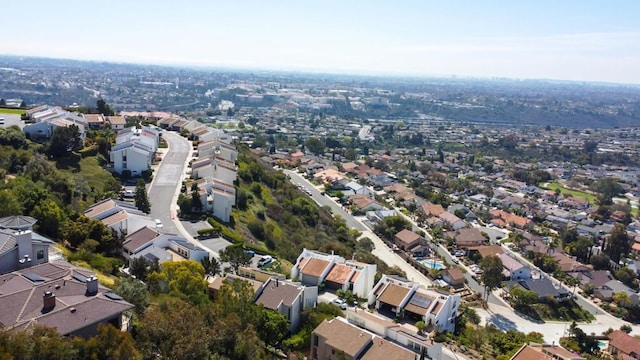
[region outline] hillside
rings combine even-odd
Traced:
[[[371,254],[371,241],[357,241],[360,233],[349,228],[343,219],[334,217],[328,210],[320,207],[287,179],[284,173],[274,170],[264,163],[246,147],[240,147],[238,179],[237,204],[232,214],[232,220],[223,231],[224,236],[244,240],[245,247],[274,253],[281,258],[293,263],[304,247],[328,253],[333,252],[338,255],[370,263],[377,263],[379,271],[384,272],[389,270],[387,265]]]

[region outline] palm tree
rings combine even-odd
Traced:
[[[551,239],[548,244],[547,250],[547,254],[554,253],[554,252],[558,245],[556,239]]]

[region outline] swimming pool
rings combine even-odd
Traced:
[[[437,261],[422,259],[420,260],[418,260],[418,262],[427,267],[432,269],[439,270],[443,269],[446,267],[441,262]]]

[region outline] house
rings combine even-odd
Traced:
[[[213,280],[208,285],[207,292],[209,296],[213,301],[217,300],[220,289],[225,282],[232,284],[236,281],[245,281],[250,284],[253,289],[254,293],[257,293],[264,284],[264,282],[262,281],[251,279],[230,273],[229,273],[224,276],[215,276]]]
[[[198,191],[198,195],[200,198],[200,202],[203,206],[203,211],[210,213],[219,219],[225,222],[229,222],[232,209],[235,205],[236,195],[236,190],[234,186],[217,179],[210,177],[197,180]]]
[[[544,344],[528,343],[530,344],[525,344],[512,356],[510,360],[586,360],[586,359],[573,352],[563,348],[561,346],[554,344]]]
[[[126,125],[126,121],[124,116],[119,115],[117,116],[107,116],[105,119],[106,124],[113,130],[120,130],[124,129]]]
[[[503,274],[505,278],[509,278],[510,280],[531,279],[531,273],[530,269],[526,267],[521,263],[507,254],[503,253],[498,255],[503,265]]]
[[[441,219],[444,225],[447,226],[453,230],[459,230],[466,227],[466,222],[461,219],[452,213],[446,211],[444,212],[437,217]]]
[[[608,352],[617,358],[626,359],[640,359],[640,339],[634,337],[624,332],[619,330],[615,330],[608,335],[609,341]]]
[[[535,292],[538,296],[538,301],[543,302],[548,300],[546,299],[562,300],[570,297],[570,293],[563,287],[559,285],[555,285],[552,281],[547,278],[541,278],[539,279],[529,279],[510,281],[506,282],[507,288],[518,287],[526,290]]]
[[[451,286],[456,288],[464,285],[466,281],[464,274],[459,268],[449,268],[441,271],[442,280]]]
[[[351,205],[355,206],[356,209],[362,213],[366,213],[368,211],[374,211],[383,209],[383,207],[374,200],[369,197],[369,196],[361,194],[356,194],[348,197],[348,200]]]
[[[346,318],[349,324],[355,325],[372,333],[390,342],[401,346],[416,353],[421,353],[424,349],[429,358],[434,359],[442,359],[442,344],[435,342],[427,336],[417,333],[415,327],[408,324],[401,324],[393,321],[380,315],[366,311],[360,311],[355,308],[346,310]],[[383,356],[379,359],[388,359]]]
[[[162,234],[149,227],[143,227],[132,233],[127,235],[123,243],[123,254],[125,258],[130,261],[136,258],[143,257],[151,262],[156,260],[160,263],[167,261],[178,261],[184,259],[199,261],[210,255],[207,250],[196,245],[179,236],[170,234]]]
[[[369,221],[374,222],[380,221],[387,217],[396,216],[397,214],[398,213],[394,210],[390,210],[382,209],[381,210],[369,211],[366,212],[366,216]]]
[[[365,195],[371,197],[372,195],[371,191],[365,186],[358,183],[354,181],[349,181],[345,186],[345,188],[352,190],[354,194],[360,194]]]
[[[270,278],[285,280],[286,276],[282,274],[268,271],[259,268],[240,266],[237,271],[237,275],[251,280],[255,280],[259,281],[263,283],[265,282]]]
[[[221,158],[217,158],[215,155],[197,159],[191,163],[193,177],[198,178],[205,178],[209,177],[220,181],[227,184],[233,184],[237,178],[237,169],[234,163],[228,161]]]
[[[396,317],[405,317],[423,321],[437,331],[444,331],[453,332],[455,328],[455,320],[460,300],[460,296],[429,289],[423,289],[417,284],[401,277],[384,275],[368,294],[368,304],[375,307],[380,313],[389,313]]]
[[[491,255],[497,255],[505,253],[500,245],[482,245],[480,246],[475,246],[467,248],[469,258],[474,259],[473,253],[476,252],[479,254],[480,259],[484,258]]]
[[[97,334],[97,324],[112,324],[118,329],[122,329],[124,312],[133,308],[133,305],[125,301],[107,288],[98,284],[98,279],[91,270],[78,267],[62,261],[41,264],[0,276],[0,324],[7,329],[27,329],[35,325],[40,325],[55,328],[59,335],[89,337]]]
[[[375,264],[368,264],[352,260],[347,260],[337,255],[331,255],[307,249],[303,249],[292,269],[291,274],[291,279],[298,279],[303,285],[317,286],[323,283],[329,289],[351,291],[358,296],[362,297],[366,297],[374,285],[374,279],[377,268]]]
[[[123,201],[115,200],[107,198],[89,207],[84,213],[85,216],[94,219],[99,220],[108,227],[118,234],[131,233],[145,226],[155,227],[155,222],[145,214],[136,208],[133,204]]]
[[[581,286],[589,284],[595,289],[600,288],[610,281],[615,279],[609,270],[589,270],[587,271],[582,271],[568,272],[567,274],[575,278],[580,281]]]
[[[9,216],[0,218],[0,274],[6,273],[35,266],[49,261],[49,248],[54,242],[38,234],[33,232],[33,226],[38,220],[27,216]]]
[[[151,148],[139,142],[126,142],[124,143],[113,146],[110,152],[110,161],[113,165],[113,170],[120,174],[129,170],[132,176],[141,176],[143,172],[150,169],[155,153]]]
[[[270,279],[256,292],[255,303],[264,307],[278,312],[284,316],[288,321],[290,325],[290,332],[295,332],[299,327],[303,310],[307,308],[316,306],[318,297],[318,286],[304,286],[287,281],[283,281],[278,279]]]
[[[83,117],[67,111],[59,107],[42,106],[32,110],[27,113],[33,123],[26,125],[22,130],[28,138],[35,141],[44,141],[49,139],[52,135],[56,128],[63,127],[67,127],[74,125],[78,127],[81,140],[84,141],[89,124]]]
[[[523,229],[531,227],[533,224],[531,220],[499,209],[497,209],[490,212],[494,219],[495,218],[502,219],[505,223],[511,227]]]
[[[110,149],[110,159],[116,172],[121,173],[126,170],[130,171],[133,176],[139,176],[145,171],[149,170],[158,147],[160,135],[157,130],[147,126],[140,129],[133,127],[119,131],[116,137],[116,144]]]
[[[420,209],[422,213],[423,214],[427,217],[432,217],[430,216],[438,217],[445,212],[445,209],[439,204],[425,203],[420,206]]]
[[[394,241],[396,246],[405,251],[415,246],[422,244],[424,241],[423,237],[407,229],[404,229],[394,235]]]
[[[462,228],[457,231],[454,236],[454,240],[458,248],[462,248],[483,245],[487,240],[486,238],[479,229],[471,227],[473,228]]]
[[[222,141],[218,139],[208,141],[199,143],[197,150],[198,157],[206,157],[211,155],[215,155],[220,158],[234,163],[237,161],[238,153],[237,149],[232,145]]]
[[[618,280],[613,279],[609,281],[602,286],[598,288],[594,289],[594,296],[602,300],[610,302],[613,300],[613,295],[619,293],[626,293],[630,300],[633,305],[640,305],[640,295],[634,290],[630,288]]]
[[[565,273],[569,273],[579,271],[588,271],[592,270],[592,266],[583,264],[576,260],[561,252],[555,252],[551,254],[551,257],[557,261],[558,268]]]
[[[89,128],[94,129],[100,129],[104,127],[105,121],[103,114],[82,114],[83,118],[87,121]]]
[[[312,360],[326,360],[338,358],[365,360],[389,359],[400,360],[415,360],[416,354],[413,352],[372,334],[353,325],[340,318],[335,318],[329,321],[325,320],[314,330],[312,334],[310,354]]]

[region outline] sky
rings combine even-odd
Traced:
[[[640,84],[640,1],[545,0],[518,1],[448,0],[430,1],[327,0],[317,1],[293,0],[237,0],[233,1],[197,0],[170,1],[166,0],[25,0],[19,3],[20,15],[2,16],[0,54],[167,65],[206,66],[231,68],[385,75],[449,76],[485,78],[548,79]]]

